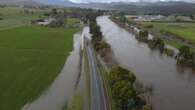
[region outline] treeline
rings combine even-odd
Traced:
[[[111,52],[111,49],[109,44],[105,42],[105,39],[104,41],[103,36],[99,25],[98,25],[96,20],[97,16],[101,15],[103,13],[94,13],[89,16],[87,16],[89,20],[90,33],[92,34],[91,39],[92,37],[92,43],[95,50],[99,53],[102,58],[108,57],[107,56],[107,54],[111,54],[108,52]]]

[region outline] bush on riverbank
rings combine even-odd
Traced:
[[[140,41],[142,41],[147,42],[148,40],[148,36],[149,34],[147,30],[141,30],[136,38]]]
[[[164,53],[168,56],[173,57],[175,54],[174,50],[168,48],[164,48],[164,52],[162,53]]]
[[[164,50],[165,45],[164,41],[160,38],[155,38],[153,39],[148,41],[148,46],[152,49],[158,48],[162,53]]]
[[[109,76],[109,80],[112,92],[113,97],[117,110],[131,110],[129,109],[139,110],[143,109],[143,108],[146,103],[139,95],[135,89],[134,84],[136,79],[135,74],[127,70],[117,66],[118,67],[113,67],[110,72]]]
[[[193,59],[194,54],[195,53],[191,52],[190,48],[187,46],[182,46],[179,50],[179,52],[177,56],[177,64],[185,65],[189,66],[193,66],[194,64],[194,60],[193,62],[194,57]]]
[[[94,42],[94,44],[93,44],[96,51],[99,52],[100,52],[105,49],[110,48],[110,44],[109,46],[105,41],[102,41],[98,42]]]

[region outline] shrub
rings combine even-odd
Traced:
[[[172,57],[172,55],[173,57],[175,53],[174,50],[167,48],[165,48],[164,51],[165,54]]]
[[[144,28],[153,28],[154,27],[153,24],[147,24],[149,25],[145,25]]]
[[[191,49],[187,46],[182,46],[179,50],[179,52],[177,56],[177,63],[180,64],[189,66],[193,66],[194,65],[193,62],[193,57],[194,53],[189,50]]]
[[[139,33],[139,35],[137,37],[138,40],[141,41],[148,41],[148,36],[149,34],[147,30],[141,30]]]
[[[109,78],[112,86],[113,85],[114,85],[115,82],[123,80],[126,80],[132,83],[134,83],[136,79],[135,75],[131,72],[127,70],[117,66],[118,67],[113,67],[110,72]]]
[[[164,41],[160,38],[155,38],[152,40],[148,41],[148,44],[151,49],[155,49],[156,48],[160,49],[161,52],[165,51],[164,50],[165,45]]]
[[[104,49],[110,48],[110,44],[109,46],[105,41],[101,41],[99,42],[95,42],[93,43],[94,45],[95,50],[99,52],[100,51]]]

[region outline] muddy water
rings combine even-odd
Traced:
[[[70,54],[70,55],[67,59],[65,64],[64,67],[59,75],[55,80],[51,86],[49,88],[43,95],[33,102],[28,104],[24,106],[22,110],[62,110],[62,109],[65,104],[67,100],[73,93],[74,88],[78,73],[80,72],[78,72],[80,57],[79,58],[80,47],[81,35],[80,33],[76,33],[74,37],[74,49]]]
[[[131,70],[135,73],[139,80],[143,81],[145,84],[152,85],[154,90],[152,96],[152,103],[155,110],[195,110],[195,74],[192,70],[188,69],[184,69],[176,66],[176,61],[172,58],[162,55],[157,51],[151,51],[146,44],[140,43],[136,40],[134,35],[126,31],[118,26],[110,20],[105,16],[97,18],[98,23],[101,27],[101,29],[105,38],[111,46],[114,52],[116,59],[120,65],[126,68]]]

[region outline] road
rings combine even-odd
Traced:
[[[99,70],[96,58],[94,51],[91,45],[89,44],[91,43],[85,43],[85,47],[87,52],[87,55],[89,63],[90,72],[91,84],[90,83],[91,87],[91,110],[109,110],[108,102],[106,98],[106,93],[103,85],[103,81],[100,73],[100,70]]]

